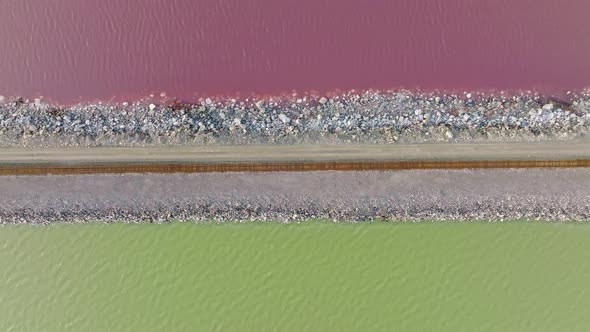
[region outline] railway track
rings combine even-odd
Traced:
[[[516,143],[462,144],[369,145],[296,145],[274,146],[270,145],[252,146],[147,147],[126,148],[104,147],[45,149],[0,149],[0,175],[88,174],[107,173],[169,173],[315,171],[329,170],[344,171],[379,170],[444,169],[525,168],[557,168],[590,167],[590,141],[572,142]]]
[[[213,163],[139,163],[127,164],[113,163],[91,164],[26,164],[4,165],[0,166],[0,175],[39,175],[54,174],[61,175],[94,174],[104,173],[109,174],[132,173],[192,173],[215,172],[260,172],[291,171],[359,171],[382,170],[452,169],[528,168],[569,168],[590,167],[590,159],[574,159],[570,160],[429,160],[407,161],[329,161],[253,162],[237,163],[233,162]]]

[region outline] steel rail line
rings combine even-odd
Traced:
[[[191,173],[214,172],[267,172],[290,171],[357,171],[390,170],[448,169],[518,168],[565,168],[590,167],[590,159],[570,159],[568,160],[452,160],[360,161],[301,161],[279,162],[249,162],[169,163],[164,162],[152,163],[95,163],[67,164],[6,164],[0,165],[0,175],[41,175],[52,174],[67,175],[108,173],[112,174],[123,173]]]

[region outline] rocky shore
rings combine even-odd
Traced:
[[[534,94],[506,95],[413,93],[407,91],[346,93],[330,97],[289,97],[261,99],[205,99],[198,103],[186,104],[172,101],[160,103],[153,102],[80,104],[66,107],[46,103],[39,99],[32,101],[15,98],[0,98],[0,147],[127,146],[146,146],[267,143],[271,144],[394,143],[458,142],[503,142],[557,140],[571,140],[588,134],[590,127],[590,92],[570,94],[567,101]]]

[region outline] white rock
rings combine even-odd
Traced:
[[[237,126],[241,125],[241,120],[240,118],[236,118],[233,120],[233,124]]]
[[[446,131],[445,136],[449,139],[453,139],[454,137],[453,133],[450,131]]]
[[[151,103],[152,104],[148,104],[150,105],[148,106],[150,110],[151,111],[155,110],[156,106],[155,104]]]
[[[1,102],[5,101],[5,97],[2,95],[0,95],[0,102]]]
[[[324,104],[328,101],[325,97],[321,97],[319,101],[321,104]]]
[[[549,111],[553,109],[553,105],[552,103],[548,103],[548,104],[543,105],[542,109],[545,110]]]
[[[422,110],[420,109],[416,109],[414,113],[416,114],[414,115],[421,115],[422,114]]]
[[[279,116],[278,116],[281,121],[285,124],[286,124],[290,123],[291,119],[284,114],[282,113],[280,113]]]
[[[208,97],[205,101],[206,104],[209,105],[213,103],[213,101],[209,98]]]

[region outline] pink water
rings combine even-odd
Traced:
[[[152,93],[166,92],[170,96],[185,98],[205,95],[262,93],[273,94],[291,91],[381,88],[462,89],[537,89],[551,91],[562,91],[590,86],[590,0],[506,0],[484,1],[456,0],[212,0],[55,0],[0,1],[0,93],[6,96],[23,95],[29,97],[39,96],[63,102],[86,100],[136,98]]]

